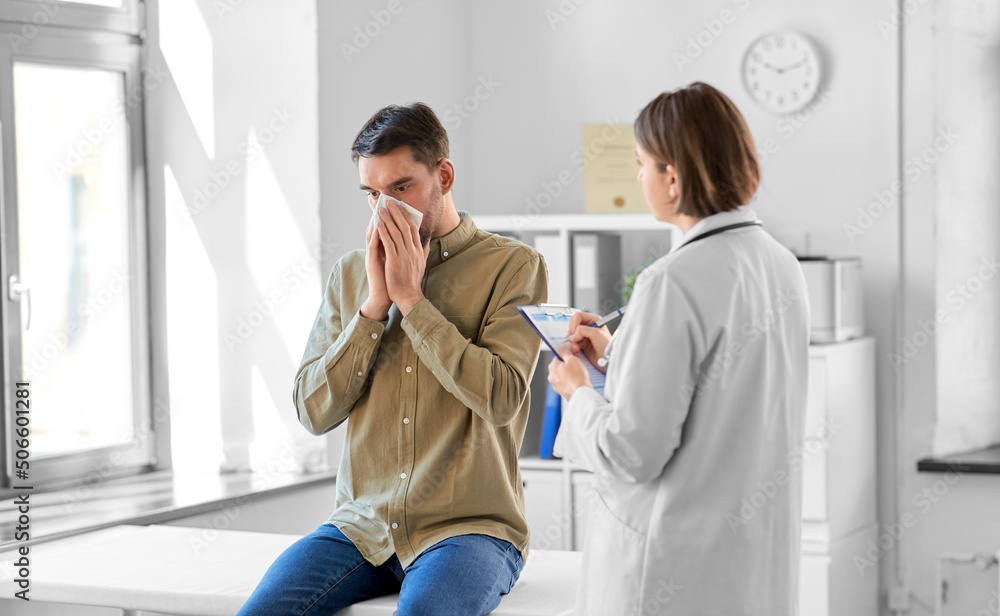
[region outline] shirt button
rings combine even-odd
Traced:
[[[394,529],[398,528],[398,524],[396,523],[392,523],[391,526]]]
[[[400,478],[405,479],[407,475],[406,474],[405,472],[404,472],[400,474]]]
[[[403,421],[404,424],[409,424],[410,422],[409,418],[404,418]]]
[[[359,377],[362,376],[363,376],[363,371],[359,371],[357,374]]]
[[[372,333],[371,336],[372,339],[377,339],[378,335],[376,333]]]
[[[443,257],[447,257],[449,256],[449,252],[448,251],[444,251],[443,253]]]
[[[405,369],[406,372],[408,373],[412,372],[412,367],[408,366]]]

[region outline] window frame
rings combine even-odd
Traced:
[[[9,21],[23,26],[28,23],[37,27],[56,26],[133,34],[140,34],[142,29],[144,5],[138,0],[122,0],[122,7],[106,7],[82,4],[60,0],[0,0],[0,21]]]
[[[0,489],[9,489],[13,484],[13,454],[10,430],[13,423],[12,403],[15,386],[14,374],[21,374],[21,332],[19,327],[8,328],[8,324],[20,322],[20,304],[7,300],[7,281],[10,273],[19,271],[17,221],[16,138],[14,120],[13,67],[18,62],[119,71],[123,74],[126,100],[125,121],[129,131],[127,183],[128,204],[129,264],[133,279],[129,287],[132,322],[133,386],[133,424],[135,435],[130,442],[31,460],[30,485],[49,488],[82,479],[89,484],[113,477],[152,470],[157,463],[157,446],[163,447],[162,434],[169,434],[169,426],[161,426],[162,418],[152,416],[151,308],[149,298],[149,265],[146,184],[146,154],[144,140],[143,46],[138,36],[47,26],[15,52],[12,45],[0,45],[0,181],[3,187],[0,200],[0,233],[5,233],[0,274],[3,290],[0,330],[4,342],[0,357],[4,395],[3,412],[4,422],[0,430]],[[19,30],[21,24],[0,22],[0,35]],[[107,375],[111,383],[117,375]]]

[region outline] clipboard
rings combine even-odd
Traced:
[[[515,306],[535,332],[556,356],[562,359],[559,350],[567,341],[569,321],[573,313],[579,310],[566,305],[556,304],[539,304]]]
[[[566,344],[570,318],[578,309],[562,304],[517,305],[516,308],[550,350],[554,353],[556,357],[563,361],[559,349]],[[593,388],[599,392],[603,393],[605,382],[605,374],[592,364],[586,356],[581,354],[579,358],[586,368]]]

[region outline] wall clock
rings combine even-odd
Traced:
[[[753,99],[771,112],[787,114],[803,109],[817,94],[821,83],[822,71],[822,62],[816,46],[804,36],[796,32],[782,31],[764,35],[752,43],[745,54],[742,68],[744,85]]]

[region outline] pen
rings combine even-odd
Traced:
[[[628,306],[626,305],[609,314],[602,317],[597,321],[589,325],[592,327],[602,327],[608,323],[621,316],[623,316]]]

